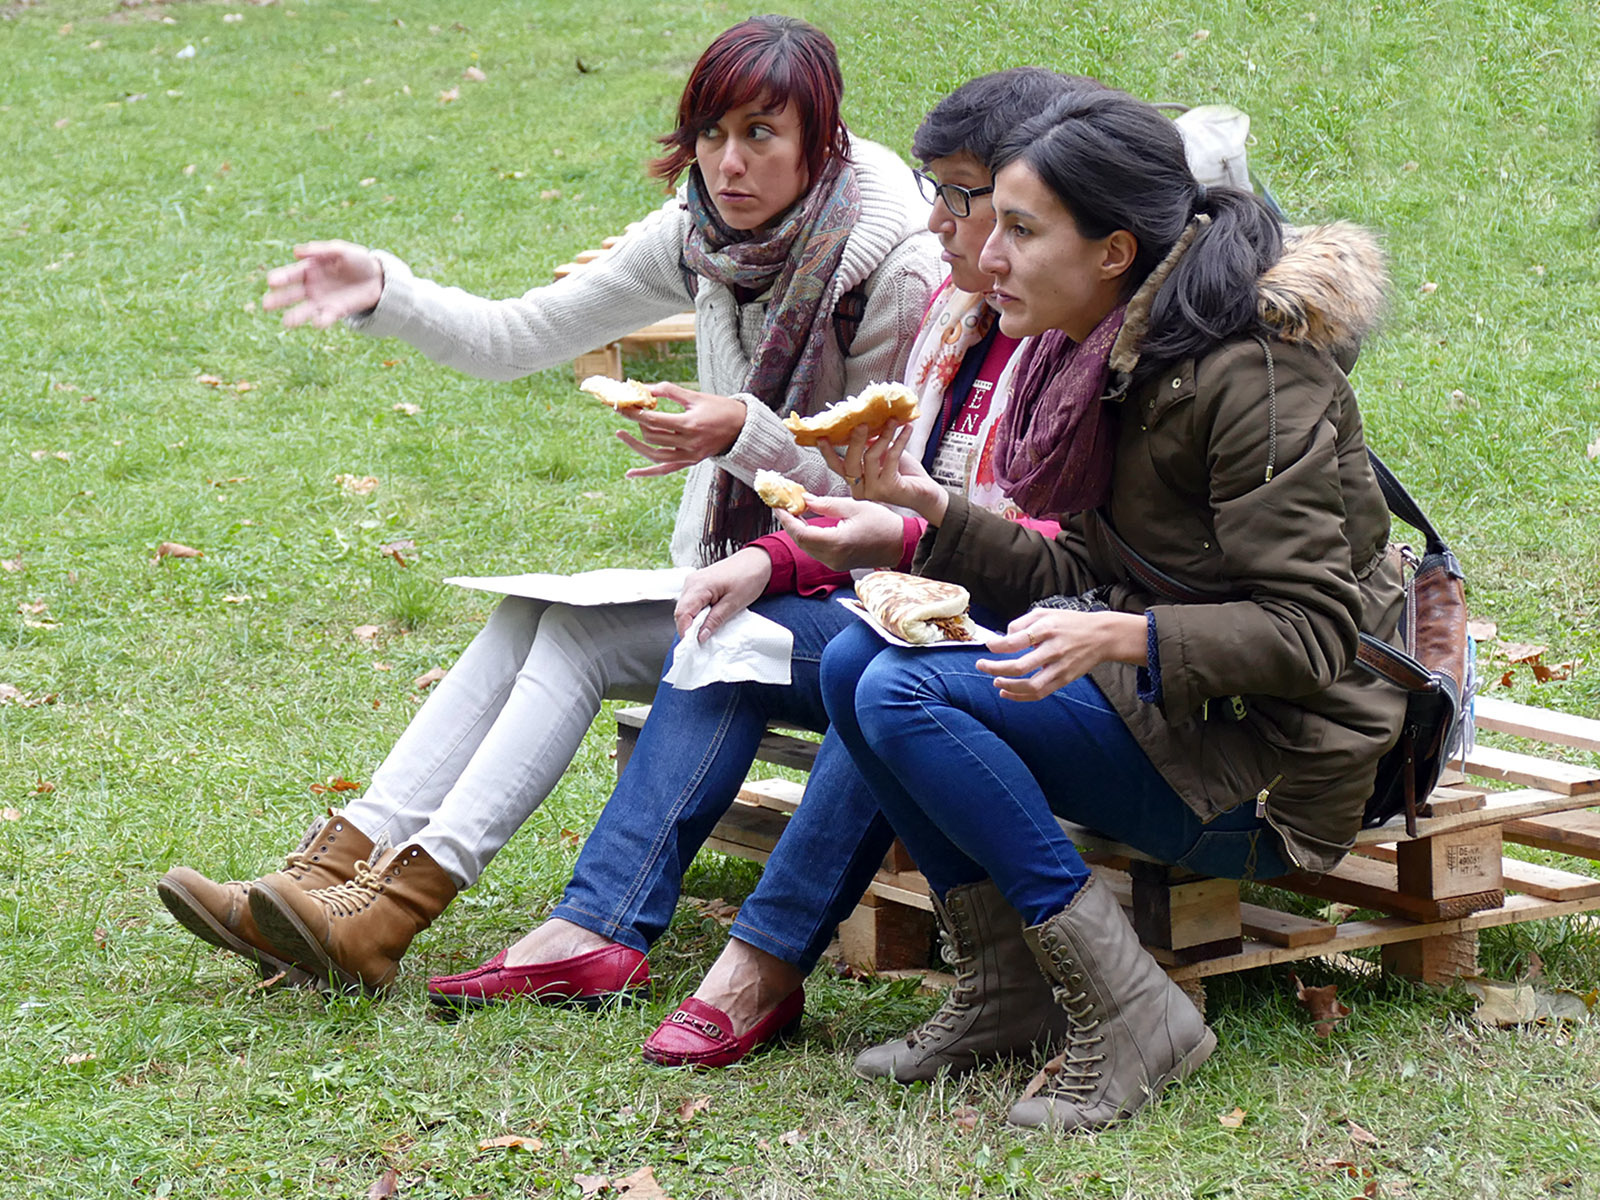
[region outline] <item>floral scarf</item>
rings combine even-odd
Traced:
[[[698,166],[692,166],[686,193],[692,225],[683,253],[683,263],[697,275],[751,296],[769,293],[764,332],[744,388],[781,417],[796,412],[807,416],[820,406],[814,389],[833,330],[831,313],[824,311],[849,235],[858,220],[862,206],[855,170],[845,159],[834,156],[800,202],[791,207],[772,228],[753,231],[733,231],[722,222],[707,194]],[[701,544],[714,558],[722,558],[771,528],[770,511],[751,488],[724,469],[715,474]]]

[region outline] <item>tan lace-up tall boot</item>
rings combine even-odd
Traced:
[[[179,866],[166,873],[157,883],[158,896],[183,927],[210,944],[233,952],[253,961],[265,979],[284,973],[286,982],[305,983],[309,979],[286,960],[260,934],[248,906],[249,883],[240,881],[217,882],[190,868]],[[298,846],[287,857],[284,868],[270,877],[287,887],[308,890],[339,884],[353,877],[356,862],[368,858],[374,847],[370,839],[341,815],[329,811],[327,817],[312,824]]]
[[[1167,1085],[1186,1076],[1212,1055],[1217,1040],[1193,1005],[1140,944],[1111,891],[1094,876],[1058,915],[1024,931],[1040,968],[1054,983],[1057,1002],[1071,1019],[1066,1048],[1050,1065],[1060,1067],[1039,1095],[1016,1103],[1008,1117],[1011,1124],[1068,1130],[1097,1129],[1136,1112]]]
[[[935,912],[941,924],[942,955],[955,974],[955,982],[940,1008],[926,1022],[902,1038],[864,1050],[855,1061],[856,1074],[869,1078],[890,1077],[901,1083],[933,1079],[941,1069],[957,1075],[989,1058],[1029,1052],[1064,1037],[1070,1025],[1069,1015],[1056,1005],[1051,985],[1040,974],[1023,932],[1022,920],[991,880],[951,888],[942,902],[934,895]]]
[[[265,940],[302,969],[346,992],[375,992],[390,984],[412,939],[442,913],[457,893],[456,883],[418,846],[403,846],[383,854],[376,862],[357,862],[352,880],[312,892],[281,886],[272,876],[257,881],[250,889],[250,909]]]

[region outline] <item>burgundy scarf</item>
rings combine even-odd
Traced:
[[[1108,358],[1124,320],[1126,305],[1113,309],[1080,344],[1060,330],[1051,330],[1031,341],[1018,368],[1012,396],[995,435],[997,477],[1009,498],[1031,515],[1063,517],[1099,506],[1108,496],[1114,449],[1114,419],[1102,399],[1108,374]]]

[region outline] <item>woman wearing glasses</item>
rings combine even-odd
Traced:
[[[687,172],[687,185],[591,269],[514,299],[491,301],[420,279],[391,255],[336,241],[297,247],[295,264],[271,272],[264,308],[285,308],[284,324],[324,328],[341,319],[370,334],[401,336],[438,361],[483,378],[510,379],[568,361],[575,352],[694,306],[700,392],[660,383],[652,390],[684,411],[632,414],[640,433],[622,439],[650,462],[630,476],[688,471],[670,548],[674,564],[704,567],[772,528],[771,514],[749,485],[757,468],[777,468],[816,492],[845,489],[814,451],[797,448],[782,422],[900,373],[939,267],[922,227],[925,207],[894,154],[849,135],[838,114],[842,85],[834,45],[815,26],[787,17],[758,17],[719,34],[694,67],[654,174],[671,184]],[[485,866],[559,780],[605,696],[649,697],[675,630],[671,603],[581,608],[505,599],[379,767],[365,795],[311,830],[281,871],[252,883],[218,883],[180,866],[159,882],[161,898],[187,928],[205,940],[251,958],[268,974],[296,968],[346,991],[387,986],[409,944]]]
[[[583,849],[571,883],[549,919],[525,939],[472,972],[430,980],[429,994],[440,1003],[469,1005],[514,998],[592,1003],[642,986],[650,976],[645,954],[673,916],[684,871],[716,822],[732,803],[770,719],[820,731],[826,727],[817,678],[822,647],[853,618],[826,593],[849,586],[849,574],[823,565],[784,534],[769,536],[691,577],[677,608],[680,635],[703,608],[710,625],[749,605],[795,632],[791,685],[721,684],[684,692],[663,684],[627,767]],[[938,235],[950,273],[918,335],[905,381],[919,393],[920,418],[900,442],[906,453],[979,505],[1010,510],[993,472],[994,443],[1020,343],[998,329],[978,257],[994,221],[987,157],[1013,126],[1070,91],[1095,85],[1038,68],[1019,68],[971,81],[936,106],[917,131],[912,150],[927,165],[917,176],[932,204],[927,225]],[[800,984],[883,857],[890,835],[841,747],[830,737],[813,768],[808,792],[828,794],[833,821],[811,822],[809,802],[798,811],[734,929],[735,940],[697,992],[646,1044],[646,1057],[663,1064],[726,1065],[798,1018],[803,999]],[[819,497],[811,505],[849,538],[827,545],[836,567],[905,565],[923,527],[880,506]],[[1024,1047],[1061,1024],[1032,968],[1021,979],[1031,991],[1032,1026],[1017,1012],[1003,1035]],[[853,479],[891,463],[883,440],[872,452],[858,442],[831,454],[837,469]]]

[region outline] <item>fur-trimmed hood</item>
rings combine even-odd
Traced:
[[[1263,323],[1283,342],[1310,345],[1343,361],[1353,360],[1354,354],[1381,316],[1387,285],[1386,267],[1378,241],[1371,232],[1350,222],[1341,221],[1319,226],[1285,226],[1282,257],[1259,278],[1257,310]],[[1139,362],[1139,346],[1148,332],[1150,310],[1157,293],[1209,217],[1198,215],[1129,302],[1126,318],[1110,356],[1111,371],[1127,376]]]

